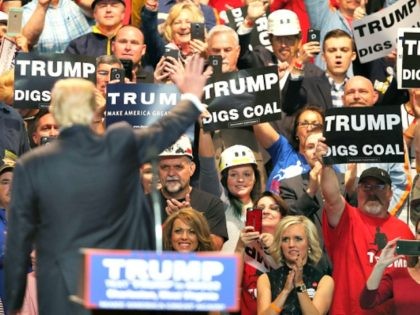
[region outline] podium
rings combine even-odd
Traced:
[[[78,299],[87,309],[143,310],[213,311],[236,311],[239,307],[239,267],[240,257],[235,254],[225,254],[218,252],[200,252],[188,253],[166,252],[160,253],[145,251],[89,249],[83,249],[83,278]]]

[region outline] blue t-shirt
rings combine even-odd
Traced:
[[[286,137],[280,136],[278,140],[270,147],[267,150],[272,158],[273,169],[269,176],[267,182],[266,189],[275,193],[279,194],[280,190],[280,182],[282,179],[289,178],[306,173],[310,171],[310,167],[306,160],[304,156],[295,150],[292,146],[287,140]]]

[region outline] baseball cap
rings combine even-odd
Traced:
[[[359,178],[359,183],[364,181],[367,178],[373,178],[378,180],[386,184],[391,185],[392,182],[389,173],[384,170],[380,168],[376,167],[372,167],[363,171]]]
[[[186,135],[183,135],[171,146],[164,150],[163,152],[159,154],[160,157],[167,156],[187,156],[191,158],[192,159],[193,158],[191,141],[189,139]]]
[[[298,35],[301,31],[300,22],[299,24],[298,16],[292,11],[284,9],[280,9],[282,10],[277,10],[271,13],[268,17],[268,26],[267,33],[275,36],[279,36]]]
[[[94,0],[91,5],[91,7],[93,10],[97,3],[98,4],[99,2],[106,1],[112,1],[110,0]],[[117,1],[121,3],[125,6],[126,6],[125,2],[124,0],[115,0]],[[114,0],[112,0],[114,1],[116,1]]]

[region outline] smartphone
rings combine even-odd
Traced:
[[[200,40],[204,42],[205,40],[205,28],[204,23],[201,23],[193,22],[192,21],[190,30],[191,34],[191,39],[196,39]]]
[[[41,147],[42,145],[46,145],[48,144],[53,140],[57,138],[53,137],[49,137],[43,136],[45,137],[41,137],[40,142]]]
[[[308,30],[307,39],[308,42],[313,41],[321,42],[320,41],[320,31],[315,29],[312,29],[312,28]]]
[[[254,227],[254,231],[259,231],[257,232],[262,233],[262,209],[253,207],[255,208],[248,208],[246,214],[246,221],[245,226],[252,226]]]
[[[20,6],[19,8],[11,8],[8,15],[7,32],[7,36],[15,36],[21,33],[22,29],[22,18],[23,10]]]
[[[222,62],[223,64],[222,56],[220,55],[210,55],[208,58],[208,65],[212,67],[213,71],[214,72],[212,73],[217,75],[222,73]]]
[[[130,59],[120,59],[121,62],[124,68],[125,72],[125,77],[132,81],[133,77],[132,79],[133,73],[132,74],[133,68],[133,61]]]
[[[165,50],[164,57],[173,57],[173,58],[178,60],[180,55],[178,54],[180,53],[178,49],[173,49],[169,47],[165,47]]]
[[[396,252],[398,255],[415,256],[420,256],[420,240],[397,240],[396,247]]]
[[[111,68],[110,79],[110,81],[117,80],[119,80],[120,83],[124,83],[125,71],[125,69],[115,68]]]

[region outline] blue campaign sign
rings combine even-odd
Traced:
[[[120,84],[109,84],[107,87],[106,114],[106,125],[108,126],[113,123],[121,121],[126,121],[135,128],[141,128],[149,125],[168,113],[170,109],[175,106],[180,99],[180,93],[176,86],[171,84],[149,84],[145,83],[135,84]]]
[[[84,269],[85,273],[83,298],[86,308],[113,309],[178,310],[200,311],[237,310],[239,299],[238,293],[239,279],[238,256],[210,252],[202,253],[185,253],[167,252],[160,254],[154,252],[86,249],[84,253],[85,257]]]

